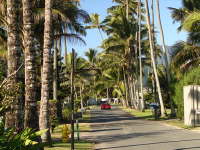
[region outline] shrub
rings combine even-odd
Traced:
[[[10,128],[8,129],[4,129],[4,126],[2,122],[0,125],[0,150],[36,150],[40,147],[42,146],[37,141],[38,137],[42,135],[43,133],[47,131],[48,130],[44,130],[36,132],[33,130],[29,128],[27,128],[20,132],[21,133],[16,134],[14,129]]]
[[[175,103],[177,106],[177,117],[181,119],[183,119],[184,115],[184,109],[183,92],[183,87],[189,85],[195,85],[200,84],[200,76],[199,78],[200,71],[200,67],[198,67],[185,74],[184,75],[179,82],[176,83],[174,87],[174,94],[173,99]]]
[[[63,119],[69,121],[70,121],[71,117],[71,109],[69,108],[64,108],[62,114],[63,112]]]

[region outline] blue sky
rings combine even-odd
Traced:
[[[181,7],[181,0],[160,0],[161,19],[162,19],[163,26],[166,44],[169,46],[173,45],[175,42],[181,40],[185,40],[186,36],[186,33],[183,32],[179,33],[177,31],[178,24],[173,24],[173,20],[171,18],[170,9],[169,11],[168,7],[173,7],[177,8]],[[100,18],[102,21],[107,14],[107,10],[106,9],[113,5],[112,0],[81,0],[81,8],[85,10],[90,14],[92,13],[96,13],[100,14]],[[102,40],[98,30],[94,29],[90,30],[88,30],[87,35],[84,39],[86,41],[87,45],[85,46],[73,46],[79,54],[80,55],[84,55],[85,51],[87,51],[89,47],[90,48],[98,48]],[[157,40],[158,38],[158,43],[160,43],[159,36],[159,34],[158,33]],[[155,16],[155,21],[157,21],[157,19]],[[68,47],[71,49],[72,46]],[[159,29],[158,27],[157,30]]]

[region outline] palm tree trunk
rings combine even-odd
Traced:
[[[19,65],[20,51],[21,50],[20,46],[19,27],[19,2],[20,4],[19,0],[7,0],[7,24],[8,22],[7,31],[8,36],[7,41],[7,51],[8,49],[7,56],[7,63],[8,67],[7,72],[7,76],[9,76],[18,69]],[[22,109],[21,111],[22,101],[20,100],[20,96],[16,96],[14,102],[11,107],[11,109],[10,111],[6,113],[5,127],[8,128],[15,127],[19,132],[22,128],[22,124],[21,126],[22,120],[21,118],[22,114]],[[11,79],[10,77],[10,84],[12,85],[16,85],[18,84],[19,76],[17,72]]]
[[[167,51],[165,42],[163,29],[161,21],[160,12],[160,7],[159,0],[156,0],[157,11],[157,15],[160,31],[160,35],[162,43],[162,48],[164,52],[165,62],[166,68],[167,86],[168,100],[170,101],[171,107],[171,114],[172,116],[175,115],[175,111],[174,107],[170,94],[169,87],[171,79],[170,74],[170,72],[168,60],[168,51]]]
[[[137,101],[136,94],[136,86],[134,80],[132,83],[133,91],[134,95],[133,93],[134,99],[134,105],[135,109],[138,109]]]
[[[156,66],[157,66],[157,52],[155,48],[155,40],[154,36],[155,32],[154,29],[155,25],[154,12],[154,0],[151,0],[151,12],[152,20],[151,18],[152,30],[152,38],[153,44],[154,54]],[[155,102],[157,102],[157,91],[156,93],[157,90],[155,85],[156,81],[155,82],[155,77],[153,74],[154,79],[153,77],[152,85],[153,87],[153,91]]]
[[[23,14],[24,34],[24,43],[25,51],[24,55],[25,59],[25,117],[24,124],[25,128],[30,128],[37,129],[39,128],[38,119],[37,109],[36,92],[36,79],[35,52],[34,43],[33,22],[33,16],[32,12],[33,2],[32,0],[23,0]]]
[[[84,109],[83,100],[82,92],[84,88],[84,85],[81,85],[80,87],[80,91],[81,103],[81,110],[83,110]]]
[[[141,102],[141,111],[144,112],[145,110],[145,106],[143,92],[143,82],[142,69],[143,71],[142,65],[142,61],[141,46],[141,0],[139,0],[139,21],[138,19],[139,25],[138,39],[138,43],[139,57],[140,75],[140,85],[141,99],[140,98]]]
[[[130,87],[130,91],[131,101],[131,105],[134,106],[135,109],[137,109],[135,97],[134,83],[134,79],[132,75],[130,78],[130,84],[129,82]]]
[[[43,65],[41,81],[41,94],[40,109],[39,124],[40,130],[47,129],[49,130],[46,132],[41,136],[42,142],[46,143],[47,141],[50,146],[51,146],[50,124],[49,119],[49,90],[50,82],[49,84],[50,78],[50,65],[51,57],[52,37],[52,19],[51,4],[51,0],[45,0],[45,16],[44,35],[44,40],[43,59]]]
[[[53,63],[54,61],[53,66],[54,73],[53,82],[53,99],[56,100],[57,100],[57,65],[58,67],[57,60],[57,56],[58,52],[57,45],[57,40],[55,40],[54,43],[54,58]]]
[[[153,69],[156,81],[156,84],[158,92],[159,99],[160,103],[161,111],[161,116],[165,116],[166,114],[165,108],[164,105],[162,96],[160,86],[159,80],[156,67],[154,55],[153,46],[152,35],[152,31],[150,23],[150,18],[149,11],[148,0],[145,0],[146,12],[146,17],[148,29],[149,35],[150,46],[151,52],[150,51],[151,55],[151,59],[153,67]]]
[[[126,0],[126,17],[128,21],[129,15],[129,0]]]
[[[109,98],[109,88],[106,88],[107,98]]]
[[[126,83],[127,87],[126,86],[127,90],[127,100],[128,98],[127,102],[127,106],[130,107],[130,104],[129,103],[131,99],[130,86],[130,75],[127,75],[126,79]]]
[[[61,58],[62,47],[61,42],[61,38],[58,39],[57,47],[58,45],[58,50],[57,57],[60,59],[57,59],[57,65],[55,66],[57,71],[55,75],[56,75],[55,78],[57,80],[53,81],[57,83],[54,84],[58,86],[55,86],[55,91],[57,94],[58,89],[60,89],[60,78],[59,74],[60,70],[62,70],[62,66],[60,58]],[[61,121],[63,120],[62,111],[62,104],[61,100],[58,96],[56,93],[57,96],[56,102],[57,110],[57,118]],[[58,69],[58,65],[59,67],[60,69]]]
[[[134,97],[132,83],[132,75],[130,78],[130,82],[129,80],[130,84],[129,83],[130,94],[131,106],[134,106]]]
[[[74,84],[74,88],[75,100],[79,99],[78,98],[78,94],[77,93],[76,86]]]
[[[67,49],[67,37],[65,35],[64,40],[64,44],[65,42],[64,47],[65,45],[64,50],[64,63],[66,67],[67,65],[67,52],[68,54]],[[65,32],[67,35],[67,27],[65,25]]]
[[[125,72],[125,68],[123,66],[123,75],[125,88],[125,105],[126,103],[125,107],[128,107],[129,106],[128,101],[128,86],[127,88],[128,84],[127,86],[127,80]]]

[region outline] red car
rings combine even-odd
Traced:
[[[102,105],[101,103],[101,109],[111,109],[111,105],[107,103],[103,103]]]

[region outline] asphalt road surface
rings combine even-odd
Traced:
[[[200,150],[200,134],[193,131],[183,130],[185,129],[180,129],[170,126],[165,125],[155,121],[151,121],[143,120],[135,118],[124,112],[118,107],[113,107],[112,110],[104,110],[96,109],[92,110],[91,124],[92,130],[88,134],[87,139],[91,140],[96,142],[95,147],[96,150]]]

